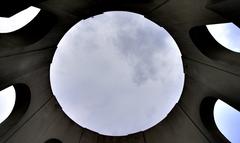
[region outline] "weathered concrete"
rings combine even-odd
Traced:
[[[29,24],[25,27],[15,32],[0,35],[0,90],[5,88],[11,85],[15,85],[17,94],[17,104],[9,118],[0,125],[0,143],[45,143],[56,143],[60,141],[64,143],[101,143],[105,142],[114,143],[177,143],[223,143],[228,142],[217,129],[213,119],[213,108],[217,98],[222,100],[240,111],[240,90],[239,86],[240,80],[240,54],[235,53],[227,50],[210,38],[205,26],[206,24],[219,23],[231,21],[240,26],[237,20],[240,16],[240,4],[239,0],[34,0],[26,2],[23,0],[8,0],[8,3],[1,3],[0,9],[0,16],[10,16],[27,7],[32,5],[41,8],[40,14]],[[52,94],[49,79],[49,69],[52,58],[58,43],[65,33],[76,23],[81,20],[111,10],[122,10],[134,12],[141,14],[163,27],[171,34],[176,41],[182,53],[182,57],[186,76],[185,84],[182,96],[179,102],[167,117],[161,122],[152,128],[146,131],[122,137],[112,137],[100,135],[79,126],[66,116]]]

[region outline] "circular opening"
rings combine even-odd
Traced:
[[[216,41],[226,48],[232,51],[240,53],[240,46],[239,48],[240,42],[240,30],[235,24],[231,23],[222,23],[224,24],[219,24],[207,25],[207,28]]]
[[[40,11],[40,9],[31,6],[31,7],[28,8],[16,14],[9,18],[0,17],[0,33],[9,33],[17,30],[23,27],[33,20],[37,15]]]
[[[69,117],[81,126],[105,135],[120,136],[143,131],[154,126],[166,117],[178,101],[182,92],[184,81],[183,64],[182,66],[181,54],[175,42],[168,32],[163,28],[146,19],[142,15],[126,12],[108,12],[80,22],[79,22],[67,32],[60,42],[54,56],[50,71],[50,79],[53,92],[64,111]]]
[[[220,131],[227,139],[233,143],[238,143],[240,140],[239,131],[240,133],[240,112],[235,109],[224,102],[220,100],[217,100],[217,101],[214,108],[214,119],[217,126]]]
[[[0,92],[0,124],[8,118],[8,117],[11,113],[13,109],[15,104],[16,96],[15,90],[13,86],[11,86],[1,91]]]

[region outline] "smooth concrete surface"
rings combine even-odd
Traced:
[[[8,3],[1,3],[0,9],[0,16],[8,17],[24,9],[29,6],[34,6],[40,8],[41,12],[35,19],[22,29],[8,34],[0,34],[0,90],[12,85],[16,87],[17,97],[16,106],[14,110],[7,120],[0,125],[0,143],[43,143],[47,142],[78,143],[188,143],[224,143],[229,142],[218,130],[214,122],[213,115],[213,107],[218,98],[240,111],[240,90],[239,86],[240,80],[240,54],[232,52],[226,50],[210,37],[208,32],[204,31],[206,27],[203,25],[210,24],[228,22],[234,22],[238,27],[239,25],[240,8],[239,0],[138,0],[44,0],[33,0],[29,1],[21,0],[8,0]],[[170,33],[177,43],[182,53],[183,60],[186,79],[182,96],[179,102],[166,118],[154,127],[146,131],[121,137],[104,136],[88,130],[81,127],[72,121],[64,114],[53,95],[51,90],[49,78],[49,70],[50,64],[58,43],[63,36],[74,24],[83,19],[111,10],[118,10],[135,12],[143,15],[147,18],[162,26]]]

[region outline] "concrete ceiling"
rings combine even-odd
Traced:
[[[141,1],[133,0],[129,1],[125,0],[52,0],[3,0],[0,5],[0,16],[5,17],[9,17],[31,5],[41,9],[39,15],[25,27],[17,31],[0,35],[0,88],[1,90],[13,84],[17,93],[16,104],[13,111],[7,120],[0,124],[0,143],[55,143],[59,142],[66,143],[121,143],[174,143],[178,142],[183,143],[222,143],[229,142],[219,131],[216,126],[213,117],[213,110],[216,100],[220,99],[240,111],[240,90],[239,86],[240,80],[240,54],[228,50],[215,41],[207,30],[205,25],[210,24],[228,22],[232,22],[239,26],[240,6],[239,0],[139,0]],[[184,89],[180,101],[166,118],[154,127],[143,132],[121,137],[104,136],[83,128],[72,121],[65,115],[52,93],[49,78],[49,70],[53,55],[61,38],[74,24],[83,19],[108,11],[115,11],[113,10],[129,11],[141,14],[164,28],[170,33],[177,43],[182,54],[182,58],[184,65],[184,70],[186,75]]]

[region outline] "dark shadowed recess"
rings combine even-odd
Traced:
[[[44,0],[1,0],[0,3],[0,17],[10,17],[19,12],[29,7],[30,6],[42,1],[46,1]]]
[[[190,30],[190,36],[193,42],[200,51],[206,56],[213,60],[221,62],[239,66],[240,64],[240,54],[232,51],[226,48],[216,41],[212,35],[210,33],[205,25],[203,26],[199,26],[195,27]]]
[[[240,65],[240,54],[229,50],[225,47],[218,43],[213,37],[207,29],[205,25],[201,25],[203,26],[198,26],[191,29],[190,31],[190,35],[194,43],[199,49],[203,54],[214,60],[220,61],[222,62],[226,62],[229,64],[234,64],[238,66]],[[208,0],[206,7],[214,12],[219,15],[226,19],[226,21],[234,23],[236,26],[240,27],[240,8],[239,10],[240,5],[240,1],[238,0]]]
[[[56,139],[50,139],[45,142],[43,143],[62,143],[60,140]]]
[[[13,109],[11,113],[7,119],[3,122],[0,125],[0,138],[19,122],[20,120],[27,110],[30,102],[31,97],[30,92],[30,90],[28,86],[24,84],[15,84],[12,86],[14,86],[16,94],[16,101]]]
[[[0,56],[12,55],[10,53],[14,54],[16,51],[17,53],[24,49],[24,47],[28,46],[38,41],[44,37],[53,27],[56,22],[56,21],[55,17],[46,12],[42,10],[40,12],[32,21],[22,28],[16,31],[9,33],[5,33],[1,34],[0,39],[0,49],[1,51]]]
[[[217,142],[227,143],[231,143],[230,142],[221,132],[218,128],[215,121],[214,116],[214,109],[216,102],[220,99],[213,97],[206,97],[202,102],[200,108],[200,113],[201,119],[204,125],[208,130],[209,132],[214,138]],[[225,103],[237,110],[237,108],[235,108],[230,104],[226,102]]]
[[[214,120],[214,114],[213,116],[214,106],[217,100],[217,98],[212,97],[208,97],[204,99],[201,104],[200,109],[200,113],[202,121],[205,126],[212,135],[217,141],[218,142],[229,142],[221,133],[218,129]]]
[[[202,102],[200,108],[200,113],[201,119],[203,123],[208,130],[210,134],[214,137],[214,139],[218,142],[230,143],[230,142],[219,130],[215,122],[214,117],[214,110],[215,104],[218,99],[213,97],[206,97]]]

